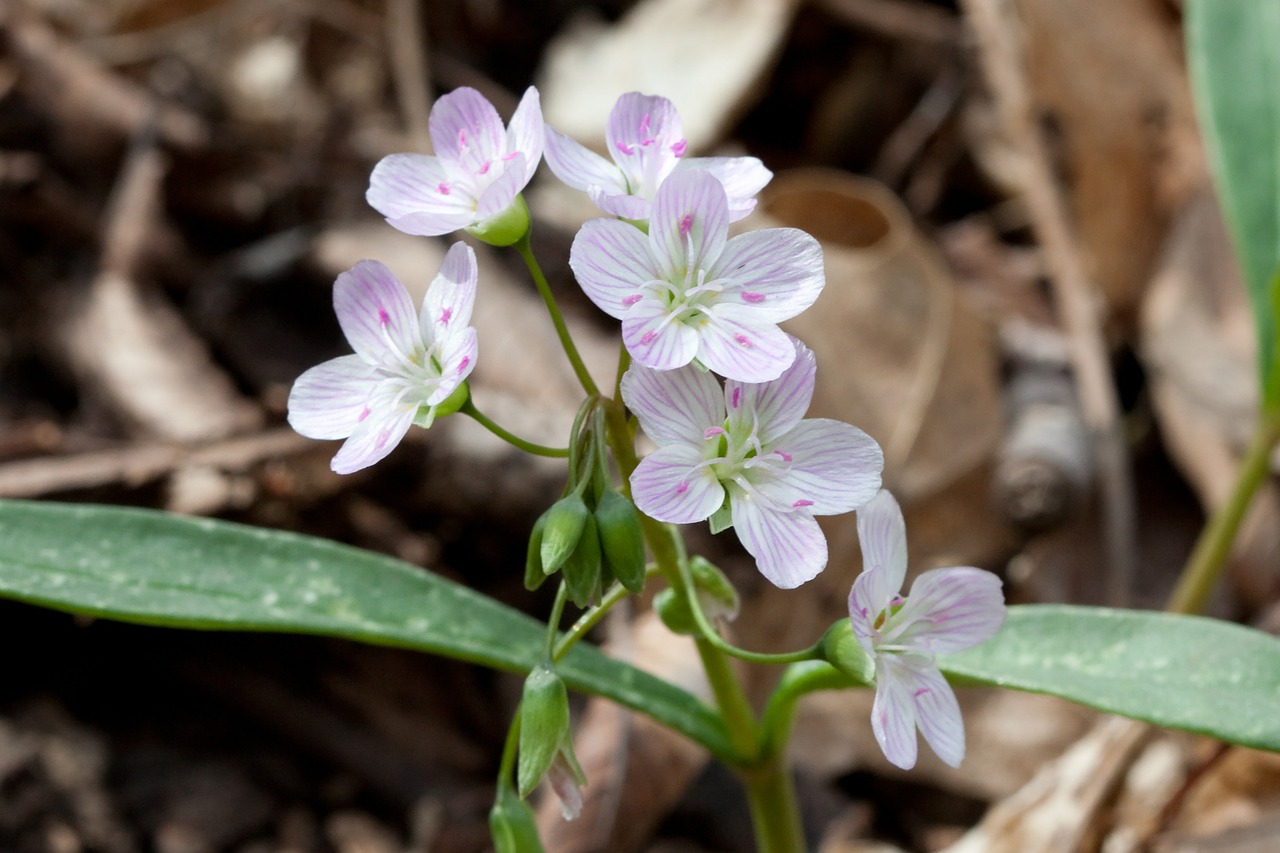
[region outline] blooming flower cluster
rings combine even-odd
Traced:
[[[888,491],[882,491],[856,514],[865,569],[855,582],[848,601],[853,631],[864,651],[874,660],[876,691],[872,714],[873,733],[889,761],[907,770],[917,762],[916,727],[938,756],[950,766],[959,766],[965,751],[963,723],[956,697],[936,665],[935,656],[972,647],[992,637],[1003,623],[1005,612],[1000,580],[989,572],[969,567],[943,568],[926,571],[916,578],[909,596],[900,595],[907,568],[905,523],[897,502]]]
[[[714,532],[732,527],[766,579],[789,589],[814,578],[828,563],[827,543],[815,517],[856,511],[865,567],[848,598],[853,634],[875,668],[874,734],[891,762],[904,768],[916,763],[916,727],[944,761],[958,765],[965,747],[957,700],[936,665],[935,655],[969,647],[995,634],[1005,614],[998,579],[971,567],[924,572],[905,599],[906,544],[902,514],[892,496],[880,489],[884,455],[872,437],[848,423],[806,417],[817,370],[812,352],[777,325],[814,305],[825,283],[821,246],[797,228],[769,228],[729,237],[729,225],[749,214],[772,174],[754,157],[691,158],[675,107],[664,98],[628,92],[617,101],[605,129],[609,160],[543,124],[537,90],[527,90],[506,127],[491,103],[465,87],[437,100],[428,122],[435,155],[399,154],[386,157],[374,168],[366,198],[397,230],[432,237],[463,230],[492,245],[528,248],[529,214],[521,194],[543,158],[561,181],[587,193],[607,216],[587,222],[573,240],[569,264],[584,292],[602,311],[620,321],[622,340],[632,362],[620,382],[621,397],[656,447],[629,475],[634,506],[657,521],[679,524],[709,521]],[[424,427],[467,404],[466,382],[477,357],[476,331],[469,326],[477,283],[475,253],[460,242],[450,248],[417,313],[401,283],[378,261],[362,261],[334,282],[334,311],[355,354],[332,359],[300,375],[289,398],[289,421],[303,436],[346,440],[331,463],[338,473],[356,472],[386,457],[414,423]],[[569,815],[578,812],[582,778],[544,749],[521,783],[522,790],[550,777]],[[596,542],[579,519],[566,554]],[[559,750],[568,738],[567,705],[560,728],[543,740]],[[643,584],[643,546],[635,544],[636,584]],[[600,562],[598,548],[582,550],[589,572]],[[549,574],[541,558],[534,581]]]

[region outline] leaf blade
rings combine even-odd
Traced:
[[[318,634],[429,652],[509,671],[527,672],[541,659],[545,626],[520,612],[437,575],[391,558],[326,540],[209,519],[187,518],[136,508],[0,500],[0,596],[68,612],[156,626],[203,630],[232,630]],[[715,756],[732,761],[734,750],[716,713],[689,693],[580,643],[557,666],[567,685],[602,696],[649,715],[707,747]]]

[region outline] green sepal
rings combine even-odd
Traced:
[[[540,553],[543,572],[549,575],[562,567],[576,549],[583,534],[585,526],[591,517],[590,511],[581,496],[575,493],[560,499],[548,510],[540,548]]]
[[[495,853],[545,853],[539,837],[534,815],[529,805],[507,785],[501,785],[494,804],[489,814],[489,825]]]
[[[663,624],[671,631],[676,634],[696,636],[700,633],[689,605],[688,599],[682,591],[672,587],[668,587],[661,590],[654,596],[653,607]]]
[[[547,664],[540,664],[531,671],[524,684],[520,712],[520,727],[517,769],[517,791],[522,798],[529,795],[537,786],[569,738],[570,728],[570,714],[566,687],[554,670]]]
[[[632,502],[618,491],[609,488],[601,495],[594,514],[605,567],[626,589],[635,594],[642,592],[645,582],[645,551],[642,527],[638,513]]]
[[[854,633],[851,621],[847,619],[841,619],[832,625],[825,634],[820,644],[823,657],[826,661],[860,685],[872,685],[875,680],[875,666],[873,658],[866,653]]]
[[[577,546],[563,565],[562,575],[569,598],[578,608],[584,608],[599,597],[601,590],[601,549],[599,537],[594,517],[588,513]]]
[[[739,606],[739,595],[725,574],[702,556],[695,556],[688,563],[702,611],[710,622],[720,618],[731,620],[737,617]],[[673,588],[668,588],[661,591],[655,596],[653,606],[663,623],[674,633],[696,635],[701,633],[684,592]]]
[[[718,508],[709,519],[710,530],[712,534],[717,534],[732,527],[732,521],[731,506],[727,495],[725,501],[719,509]]]
[[[547,510],[539,517],[531,530],[527,548],[524,578],[524,586],[530,591],[537,590],[548,576],[543,570],[541,555],[541,548],[550,510]]]
[[[531,218],[527,203],[519,193],[509,206],[498,214],[465,229],[469,233],[483,242],[496,247],[507,247],[515,244],[528,235],[531,229]]]
[[[435,406],[435,417],[439,418],[456,413],[470,400],[470,390],[469,383],[464,381],[447,397]]]

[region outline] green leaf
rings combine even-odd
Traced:
[[[193,519],[142,509],[0,500],[0,595],[69,612],[151,625],[196,629],[287,632],[326,635],[428,652],[509,671],[528,672],[542,659],[546,627],[532,618],[465,587],[395,559],[320,539],[206,519]],[[605,697],[646,714],[700,743],[719,758],[732,761],[735,753],[719,716],[707,705],[681,689],[609,657],[593,647],[579,643],[556,667],[570,687]]]
[[[939,664],[945,673],[963,679],[1059,696],[1095,708],[1171,728],[1214,736],[1223,741],[1280,752],[1280,638],[1243,626],[1208,618],[1139,611],[1057,605],[1010,606],[1005,624],[994,639],[962,653],[940,657]]]
[[[1280,383],[1274,376],[1277,319],[1270,296],[1270,282],[1280,264],[1280,83],[1280,4],[1272,0],[1188,0],[1184,12],[1190,70],[1199,117],[1227,220],[1239,254],[1255,316],[1259,340],[1258,365],[1264,405],[1270,408],[1280,406]]]

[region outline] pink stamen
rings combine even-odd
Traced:
[[[390,319],[389,315],[385,308],[380,306],[378,310],[378,322],[384,327],[389,326]]]
[[[458,137],[458,143],[460,147],[467,147],[467,134],[465,128],[459,130]]]
[[[438,192],[443,195],[449,195],[451,191],[449,184],[442,182],[437,185]]]
[[[457,371],[458,374],[462,374],[467,368],[470,364],[471,360],[469,356],[464,356],[459,364]]]
[[[710,427],[704,433],[704,439],[708,439],[725,434],[725,430],[720,427]]]
[[[444,307],[437,321],[440,325],[445,325],[450,322],[452,315],[452,309],[448,307]]]
[[[918,697],[927,693],[931,692],[930,688],[924,687],[919,688],[913,692],[913,698]]]
[[[379,450],[385,446],[390,436],[390,430],[382,430],[379,434],[374,447]]]
[[[684,138],[671,145],[671,150],[675,157],[679,158],[683,156],[687,147],[687,142]]]
[[[505,162],[512,160],[519,156],[521,156],[521,152],[515,151],[502,156],[500,159]]]
[[[639,130],[639,134],[643,136],[648,133],[650,126],[650,122],[651,118],[650,114],[645,114],[641,122]]]
[[[491,165],[491,161],[487,160],[481,165],[478,171],[478,175],[483,175],[487,173],[490,169]]]
[[[784,461],[790,463],[793,459],[792,455],[780,450],[776,450],[775,453],[781,457]]]
[[[631,146],[621,141],[615,142],[615,145],[622,154],[629,156],[634,153],[634,148]]]
[[[684,481],[679,484],[675,490],[676,494],[682,494],[687,491],[690,485],[688,481]]]
[[[640,340],[641,345],[647,345],[652,343],[657,337],[656,333],[652,331],[647,331]]]
[[[756,292],[747,292],[743,291],[742,296],[745,302],[756,304],[764,301],[766,297],[764,293]]]
[[[740,406],[741,394],[741,387],[734,387],[731,397],[731,406],[736,409]]]
[[[637,303],[643,299],[643,294],[634,294],[623,298],[622,303],[624,307],[629,307]]]
[[[752,340],[745,335],[739,333],[734,336],[735,341],[745,348],[753,348],[754,344]]]
[[[644,137],[640,142],[641,147],[647,147],[651,145],[657,141],[654,137]]]
[[[804,499],[799,499],[792,504],[792,508],[801,508],[805,507],[812,506],[814,502],[810,500]]]
[[[371,409],[367,406],[365,406],[357,418],[357,422],[363,422],[371,413]]]
[[[693,223],[693,214],[689,213],[684,216],[680,221],[679,230],[681,237],[685,237],[690,234]]]

